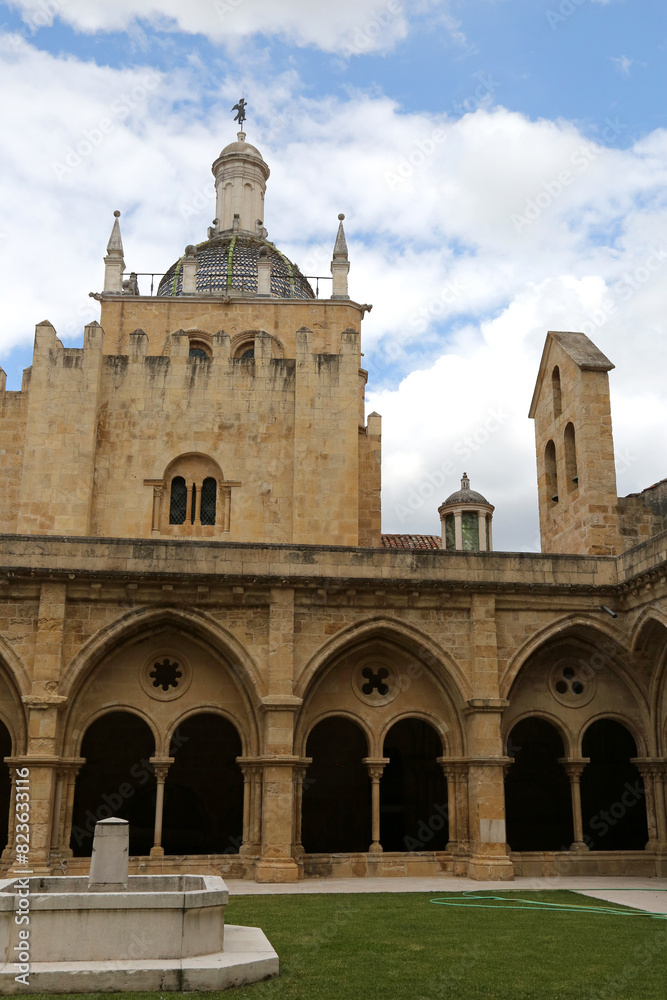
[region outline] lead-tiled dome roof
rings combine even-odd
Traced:
[[[313,299],[315,295],[309,283],[297,267],[269,241],[248,235],[231,235],[227,234],[204,242],[195,247],[198,266],[196,284],[197,293],[227,295],[233,290],[241,293],[256,294],[258,289],[258,262],[261,249],[266,247],[271,263],[271,293],[280,298]],[[165,274],[160,282],[157,295],[162,296],[178,296],[182,294],[182,257]]]

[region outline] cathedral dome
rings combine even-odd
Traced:
[[[236,235],[227,233],[199,244],[193,248],[197,261],[196,294],[258,294],[258,265],[261,251],[266,248],[262,256],[271,262],[271,295],[281,298],[314,299],[315,295],[309,283],[298,268],[269,241],[246,233]],[[183,257],[169,268],[160,282],[157,295],[162,296],[179,296],[183,294]],[[246,155],[248,146],[244,144]]]

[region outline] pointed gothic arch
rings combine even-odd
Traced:
[[[169,625],[192,634],[209,646],[218,655],[222,656],[228,663],[250,709],[255,710],[265,693],[265,681],[255,661],[235,635],[206,613],[192,608],[171,608],[143,608],[133,609],[98,631],[77,653],[65,670],[60,684],[59,693],[73,702],[90,672],[100,663],[103,658],[123,644],[160,627]]]
[[[473,695],[470,682],[452,655],[425,633],[400,619],[379,616],[361,621],[342,629],[323,644],[306,664],[296,685],[295,694],[305,699],[319,675],[335,658],[350,649],[374,639],[381,639],[395,643],[397,647],[418,659],[426,669],[433,673],[438,672],[438,680],[457,709]]]
[[[590,616],[577,614],[564,616],[539,629],[522,644],[509,659],[505,670],[500,680],[500,698],[508,698],[512,687],[522,669],[535,653],[547,647],[552,641],[569,639],[576,640],[598,652],[598,646],[604,641],[607,650],[614,650],[608,657],[611,662],[620,663],[620,656],[629,656],[629,650],[616,631],[601,620]],[[639,685],[635,683],[629,671],[624,670],[624,678],[642,704],[646,707],[646,699]]]

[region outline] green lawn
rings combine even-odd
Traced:
[[[627,916],[602,913],[506,908],[489,900],[494,908],[440,906],[429,902],[434,898],[462,899],[461,894],[357,894],[278,895],[234,897],[227,910],[227,922],[261,926],[280,955],[280,978],[225,992],[225,1000],[318,1000],[468,1000],[474,998],[501,1000],[664,1000],[667,995],[667,921],[643,916]],[[511,898],[588,907],[606,907],[625,913],[625,909],[565,891],[506,893]],[[172,1000],[192,994],[124,994],[128,998]]]
[[[227,910],[229,922],[261,925],[282,959],[280,979],[227,991],[229,1000],[240,998],[294,1000],[467,1000],[472,997],[499,1000],[599,1000],[616,997],[626,1000],[664,1000],[667,996],[667,922],[646,917],[511,909],[462,908],[434,905],[429,900],[446,894],[389,894],[298,895],[235,897]],[[619,908],[566,891],[506,894],[547,902]]]

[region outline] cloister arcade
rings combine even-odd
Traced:
[[[97,638],[92,663],[80,656],[80,668],[64,674],[70,687],[62,716],[61,757],[55,764],[51,853],[53,862],[73,868],[90,854],[95,820],[114,814],[130,820],[132,855],[140,859],[206,858],[228,872],[247,873],[266,847],[264,820],[266,791],[261,701],[250,656],[224,634],[170,613],[137,620],[123,634]],[[468,728],[470,715],[456,663],[405,628],[375,621],[315,653],[303,666],[298,706],[293,713],[292,750],[285,765],[291,770],[292,856],[306,875],[316,873],[333,856],[429,855],[442,872],[470,853]],[[538,636],[508,664],[504,677],[505,705],[498,737],[499,755],[504,762],[507,849],[512,858],[540,853],[641,852],[658,850],[666,841],[664,772],[656,765],[667,736],[657,719],[665,719],[664,626],[653,620],[638,625],[633,650],[628,651],[583,621]],[[18,756],[25,729],[17,712],[18,694],[4,671],[0,715],[0,753],[9,762]],[[0,833],[7,865],[12,848],[10,768],[0,767]],[[632,655],[640,666],[627,666]]]

